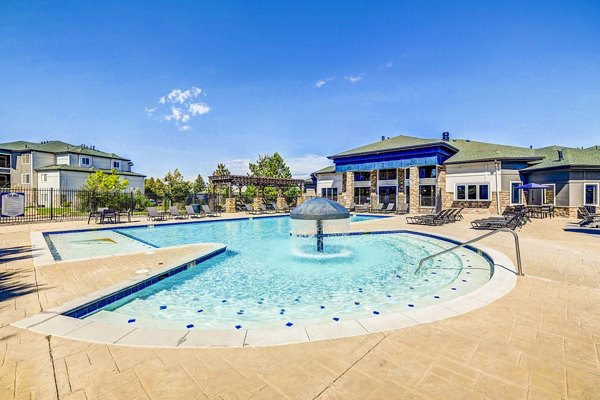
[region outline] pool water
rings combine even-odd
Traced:
[[[314,238],[299,238],[290,236],[290,220],[286,217],[278,217],[120,229],[113,229],[114,235],[125,234],[129,240],[138,240],[146,246],[163,247],[203,242],[219,242],[227,245],[227,251],[222,254],[105,307],[87,318],[113,323],[170,329],[228,329],[282,327],[314,323],[336,323],[344,320],[382,315],[393,310],[402,310],[443,301],[464,294],[488,281],[491,273],[489,262],[475,252],[464,249],[441,256],[424,275],[413,275],[419,259],[453,245],[441,240],[407,233],[391,234],[336,236],[325,237],[325,254],[316,253]],[[68,234],[70,242],[86,240],[88,232]]]

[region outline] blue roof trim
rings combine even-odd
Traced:
[[[440,165],[453,154],[446,149],[440,146],[428,147],[430,148],[415,149],[374,154],[369,154],[353,156],[337,159],[333,159],[336,167],[336,172],[357,171],[365,171],[398,168],[407,168],[413,166]]]

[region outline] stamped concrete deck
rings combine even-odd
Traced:
[[[43,335],[10,326],[13,322],[128,278],[136,269],[156,265],[182,253],[156,252],[139,261],[117,262],[117,257],[84,262],[62,263],[55,266],[34,268],[30,251],[30,230],[53,230],[86,227],[82,222],[0,227],[0,288],[0,399],[24,398],[79,399],[199,399],[288,398],[295,399],[486,398],[510,399],[529,398],[600,398],[600,237],[561,231],[567,220],[537,220],[520,231],[525,274],[512,292],[488,306],[453,318],[394,331],[335,340],[273,347],[226,349],[158,349],[96,344]],[[479,232],[468,229],[467,220],[448,226],[418,229],[464,239],[475,237]],[[356,223],[352,228],[362,230],[405,229],[404,217]],[[511,238],[497,236],[482,243],[512,256]]]

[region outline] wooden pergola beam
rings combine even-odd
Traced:
[[[301,188],[305,184],[303,179],[261,177],[257,177],[241,175],[224,175],[222,176],[210,176],[209,181],[214,185],[220,185],[218,186],[226,185],[230,186],[233,185],[239,187],[252,185],[263,188],[266,187],[277,187],[279,188],[297,186]]]

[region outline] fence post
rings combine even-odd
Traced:
[[[53,204],[54,203],[53,198],[53,189],[51,186],[50,191],[50,220],[53,220],[54,209]]]
[[[134,210],[134,193],[132,192],[130,192],[130,210],[132,214]]]

